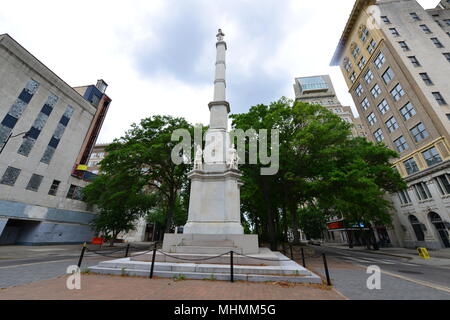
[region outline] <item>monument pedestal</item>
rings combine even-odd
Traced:
[[[209,254],[216,254],[218,255],[232,251],[248,255],[249,254],[257,254],[260,252],[258,242],[258,235],[230,234],[227,235],[223,234],[165,234],[162,251],[169,253]]]

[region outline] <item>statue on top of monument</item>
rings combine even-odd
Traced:
[[[228,150],[227,160],[227,164],[230,169],[238,169],[238,165],[239,157],[237,151],[232,144]]]
[[[219,30],[218,28],[218,34],[216,36],[218,41],[223,41],[223,38],[225,35],[220,28]]]
[[[202,170],[203,166],[203,154],[202,150],[200,146],[197,146],[197,148],[194,161],[194,170]]]

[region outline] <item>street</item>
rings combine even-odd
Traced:
[[[447,266],[436,266],[417,263],[405,258],[381,254],[361,252],[322,246],[313,246],[316,255],[324,253],[328,256],[328,263],[332,282],[336,289],[351,300],[356,299],[404,300],[413,300],[450,299],[450,259]],[[370,275],[366,273],[367,267],[374,265],[381,267],[381,290],[369,290],[366,285],[367,280]],[[324,275],[322,258],[312,258],[309,263],[307,258],[307,266]]]
[[[325,275],[321,253],[326,253],[332,283],[335,289],[350,300],[433,300],[450,300],[450,263],[441,266],[429,265],[434,262],[425,262],[377,253],[371,253],[324,246],[309,246],[306,251],[310,252],[314,251],[313,256],[306,254],[306,267],[323,276]],[[11,246],[0,247],[0,288],[6,288],[54,278],[65,275],[68,266],[77,264],[81,250],[80,244],[70,246],[41,246],[37,247]],[[99,262],[124,256],[124,245],[120,247],[112,249],[106,247],[101,250],[119,251],[101,256],[92,251],[87,250],[80,270],[85,271],[87,267],[95,265]],[[379,266],[381,270],[381,290],[368,290],[366,283],[370,274],[366,273],[367,267],[373,265]],[[302,262],[298,249],[295,253],[295,259],[300,265]]]

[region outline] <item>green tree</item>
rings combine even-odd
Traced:
[[[99,213],[93,220],[91,224],[97,232],[109,237],[112,247],[115,240],[120,232],[127,232],[134,229],[134,222],[146,212],[146,210],[154,205],[153,201],[148,195],[143,192],[143,185],[144,181],[138,177],[130,176],[122,172],[118,172],[114,174],[102,175],[95,179],[92,183],[85,187],[83,192],[86,202],[95,205],[99,208]]]
[[[267,106],[263,105],[254,106],[246,113],[231,116],[234,128],[246,130],[251,129],[279,129],[280,145],[279,151],[280,165],[278,173],[272,176],[261,176],[260,172],[261,164],[253,165],[242,165],[244,186],[242,188],[242,209],[255,225],[254,229],[264,238],[266,235],[273,249],[277,247],[277,242],[283,233],[285,239],[289,228],[294,232],[294,242],[299,242],[299,235],[297,231],[301,226],[299,208],[312,207],[321,209],[313,210],[315,214],[321,215],[320,219],[339,214],[352,221],[371,221],[388,222],[388,203],[383,198],[385,191],[393,192],[404,187],[404,183],[397,172],[393,171],[388,161],[398,155],[384,146],[371,143],[363,139],[351,139],[350,125],[322,106],[295,102],[283,98]],[[246,153],[250,152],[247,144]]]

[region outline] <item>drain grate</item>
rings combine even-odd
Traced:
[[[398,272],[410,274],[423,274],[422,272],[416,271],[402,270],[398,270]]]

